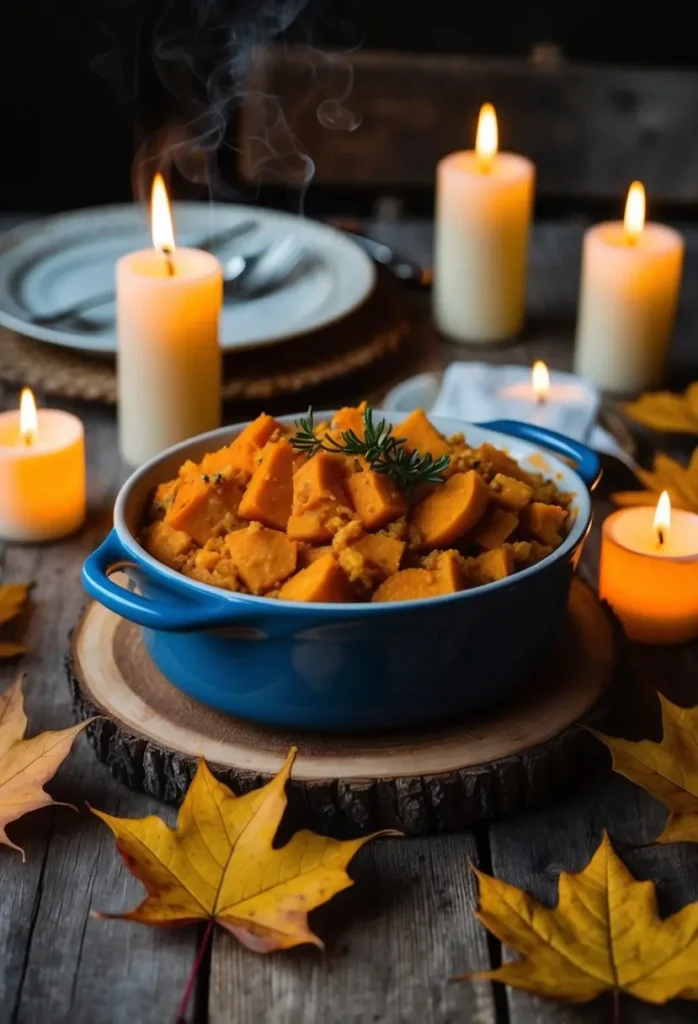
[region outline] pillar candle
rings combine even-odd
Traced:
[[[457,341],[484,343],[500,340],[517,334],[523,324],[529,228],[533,205],[535,169],[530,160],[515,154],[498,152],[496,115],[491,104],[485,104],[480,113],[475,151],[455,152],[442,159],[437,166],[435,268],[433,293],[435,321],[440,330]]]
[[[698,637],[698,515],[684,510],[670,510],[669,497],[664,491],[656,512],[648,507],[621,509],[607,518],[603,523],[599,591],[602,598],[609,602],[632,640],[653,644],[681,643]]]
[[[138,465],[178,442],[221,425],[221,358],[218,333],[222,296],[222,271],[215,257],[198,249],[175,248],[164,185],[158,177],[153,188],[153,248],[124,256],[117,265],[118,389],[120,446],[123,459],[131,465]]]
[[[7,541],[31,543],[56,540],[77,530],[84,522],[86,503],[86,482],[84,436],[83,425],[77,417],[60,410],[42,409],[37,412],[31,391],[24,389],[21,409],[0,413],[0,538]]]
[[[575,361],[576,372],[611,393],[631,393],[654,388],[662,382],[668,350],[674,326],[683,265],[684,243],[678,232],[664,225],[645,222],[645,200],[643,186],[636,181],[629,190],[624,221],[602,223],[587,230],[584,239]]]

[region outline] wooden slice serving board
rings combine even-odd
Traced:
[[[505,705],[435,726],[389,733],[341,735],[279,730],[240,720],[195,702],[172,686],[153,665],[142,643],[138,628],[95,603],[90,604],[74,634],[67,666],[78,716],[101,715],[88,729],[98,756],[124,784],[165,800],[180,801],[191,779],[198,758],[203,756],[234,791],[242,792],[261,784],[278,771],[291,744],[298,747],[289,800],[306,825],[338,833],[391,826],[412,834],[458,829],[479,820],[531,806],[559,794],[606,761],[604,749],[583,727],[601,722],[608,714],[610,686],[615,674],[615,632],[611,620],[590,588],[575,580],[564,634],[555,652],[533,680]]]

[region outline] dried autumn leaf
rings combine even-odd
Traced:
[[[0,696],[0,843],[25,853],[6,836],[5,827],[28,812],[56,803],[44,790],[43,786],[55,773],[69,752],[75,737],[87,725],[89,720],[63,730],[45,732],[29,739],[23,739],[27,726],[27,719],[23,709],[22,677]]]
[[[614,770],[638,784],[667,807],[670,813],[666,826],[656,842],[667,843],[686,841],[698,842],[698,708],[680,708],[658,693],[662,715],[663,737],[660,743],[649,740],[635,742],[607,735],[593,729],[589,730],[608,747],[612,754]]]
[[[322,948],[322,941],[309,929],[307,914],[353,883],[345,869],[359,848],[377,835],[398,834],[385,832],[349,841],[339,841],[307,831],[297,832],[285,846],[275,849],[272,844],[287,805],[285,788],[296,753],[293,748],[279,774],[263,787],[237,797],[213,776],[202,759],[179,811],[175,829],[171,829],[159,818],[123,819],[92,809],[116,835],[117,847],[131,873],[144,884],[149,893],[139,907],[125,914],[98,914],[153,925],[174,925],[214,919],[254,952],[268,952],[310,942]]]
[[[662,490],[668,491],[673,507],[698,512],[698,447],[693,453],[688,465],[684,467],[680,462],[662,453],[655,455],[653,471],[647,471],[640,468],[636,469],[636,475],[646,490],[631,491],[614,493],[611,498],[616,504],[624,506],[655,505]]]
[[[624,992],[649,1003],[662,1004],[675,997],[698,999],[698,902],[692,903],[662,921],[658,914],[654,884],[649,881],[637,882],[614,851],[606,834],[587,866],[579,874],[560,873],[558,905],[550,909],[513,886],[475,870],[479,883],[478,919],[503,943],[520,953],[524,959],[507,963],[495,969],[461,977],[498,981],[533,994],[574,1003],[587,1003],[607,991]]]
[[[24,607],[32,583],[17,583],[6,585],[0,585],[0,626],[16,617]],[[0,659],[13,657],[25,652],[27,647],[18,643],[6,641],[0,641]]]
[[[682,395],[666,391],[644,394],[636,401],[623,404],[622,409],[627,415],[637,422],[657,431],[698,434],[698,381],[689,386]]]

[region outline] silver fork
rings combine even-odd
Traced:
[[[310,253],[292,238],[287,237],[247,256],[235,255],[223,263],[223,274],[224,296],[226,302],[240,302],[262,297],[280,288],[304,269],[308,269],[314,261]],[[87,316],[65,309],[59,319],[51,319],[47,325],[61,324],[64,328],[86,333],[102,332],[113,327],[115,320],[113,316],[101,318]],[[104,299],[102,304],[115,299],[113,294]],[[96,304],[93,300],[89,308]]]
[[[31,316],[31,322],[38,326],[53,326],[70,321],[75,325],[84,322],[86,330],[102,330],[108,321],[90,318],[84,318],[84,314],[115,301],[114,290],[86,297],[62,308]],[[243,237],[258,227],[256,221],[247,219],[221,232],[211,235],[198,243],[197,247],[211,253],[229,245],[233,240]]]

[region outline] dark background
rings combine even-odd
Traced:
[[[189,116],[186,103],[176,99],[153,70],[152,50],[163,20],[176,27],[179,41],[194,39],[200,67],[214,66],[233,29],[242,40],[262,39],[288,10],[294,0],[139,0],[4,0],[0,20],[0,207],[4,209],[51,210],[129,200],[133,193],[131,174],[135,147],[178,116]],[[694,66],[698,60],[698,39],[692,2],[640,3],[629,0],[567,4],[556,0],[477,2],[397,0],[310,0],[285,38],[309,41],[319,48],[336,46],[502,55],[526,55],[534,44],[555,42],[571,60],[623,64]],[[234,186],[234,159],[223,160],[223,178]],[[194,94],[197,87],[184,76],[180,85]],[[177,190],[183,198],[189,186],[182,181]],[[211,26],[212,11],[220,24]]]

